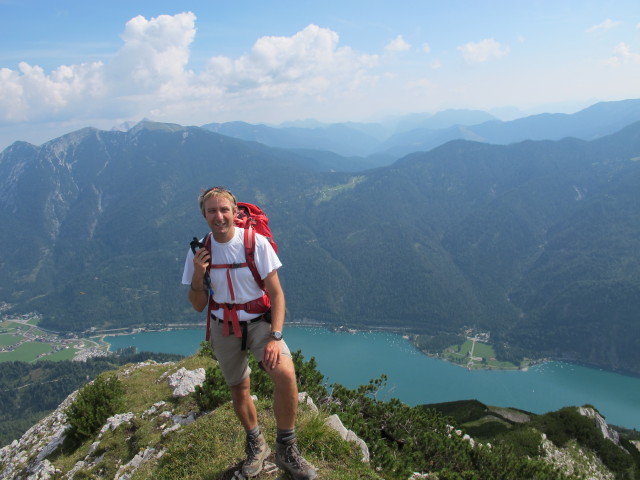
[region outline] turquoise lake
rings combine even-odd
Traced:
[[[305,360],[315,356],[320,371],[324,374],[328,384],[337,383],[353,388],[383,374],[388,376],[386,396],[397,398],[410,405],[472,399],[494,406],[513,407],[536,413],[544,413],[568,406],[594,405],[606,419],[608,423],[640,430],[640,378],[559,362],[550,362],[532,367],[527,371],[472,371],[422,354],[407,340],[396,334],[372,332],[345,333],[334,332],[321,328],[289,327],[284,334],[291,351],[302,350]],[[105,338],[113,351],[124,347],[135,346],[137,350],[192,355],[197,351],[204,336],[203,329],[139,333],[131,335],[111,336]]]

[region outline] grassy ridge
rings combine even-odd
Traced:
[[[414,472],[430,473],[429,478],[444,480],[483,479],[577,480],[595,469],[604,474],[612,471],[619,480],[640,478],[640,461],[604,438],[592,420],[577,414],[577,409],[569,408],[539,416],[513,409],[489,407],[474,400],[410,407],[396,400],[378,401],[377,396],[386,383],[384,376],[354,390],[338,385],[327,387],[313,359],[306,362],[298,351],[294,356],[300,389],[308,391],[320,408],[318,412],[305,404],[300,406],[297,428],[301,448],[306,458],[318,468],[320,478],[334,480],[370,479],[375,480],[405,480]],[[133,480],[149,479],[180,480],[184,479],[232,480],[244,457],[244,433],[228,400],[222,399],[217,408],[202,410],[198,393],[173,399],[167,376],[183,367],[187,369],[204,368],[208,371],[203,391],[221,389],[215,361],[205,351],[201,354],[171,363],[123,366],[114,371],[122,388],[123,401],[119,413],[130,412],[131,418],[118,427],[73,443],[68,441],[48,458],[63,475],[81,461],[87,462],[74,478],[110,478],[128,472]],[[252,378],[260,424],[269,442],[273,444],[275,428],[271,401],[270,382],[265,384],[266,374],[257,370]],[[338,413],[344,424],[366,442],[371,454],[371,464],[361,463],[361,451],[352,443],[346,442],[325,425],[325,419],[332,413]],[[150,459],[135,472],[129,462],[143,452],[150,453]],[[175,430],[172,417],[194,415],[196,420]],[[95,412],[92,402],[101,398],[85,394],[89,400],[75,410],[77,418],[82,418],[82,407]],[[631,449],[631,441],[640,437],[637,432],[621,433],[624,448]],[[550,464],[557,452],[563,452],[564,464]],[[265,472],[259,478],[275,478],[276,472]],[[550,440],[543,440],[543,431]],[[164,452],[159,457],[152,452]]]

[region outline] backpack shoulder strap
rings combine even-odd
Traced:
[[[209,265],[206,269],[205,274],[205,281],[207,288],[208,301],[207,310],[206,325],[205,340],[208,341],[210,340],[210,330],[211,316],[213,309],[214,303],[213,294],[209,273],[211,266],[211,260]],[[206,248],[212,259],[212,242],[211,238],[212,234],[210,231],[204,238],[204,248]]]
[[[212,239],[211,241],[212,234],[213,233],[209,232],[205,235],[204,239],[204,248],[209,252],[211,259],[212,257]],[[209,291],[211,288],[210,284],[209,271],[211,267],[211,262],[210,260],[209,265],[206,269],[205,274],[205,282]]]
[[[265,290],[264,282],[259,273],[256,265],[255,258],[255,237],[256,233],[253,227],[249,226],[249,227],[244,229],[244,238],[245,258],[248,265],[256,282],[261,289]]]

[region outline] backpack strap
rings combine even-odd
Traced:
[[[264,282],[259,273],[257,267],[255,260],[255,245],[256,247],[255,238],[256,233],[255,230],[252,226],[248,226],[250,227],[244,229],[245,258],[248,266],[253,274],[254,279],[260,288],[264,291],[265,287]]]
[[[208,341],[210,340],[210,330],[211,316],[213,309],[213,291],[209,275],[211,266],[211,261],[205,271],[205,282],[207,286],[208,292],[208,306],[206,323],[206,327],[205,340]],[[211,238],[212,234],[210,231],[205,237],[204,246],[210,254],[210,259],[212,254],[211,245]]]
[[[214,264],[210,263],[205,273],[206,281],[209,288],[209,295],[206,334],[206,340],[210,340],[210,324],[212,311],[222,308],[224,312],[223,336],[229,336],[229,322],[233,327],[235,337],[242,337],[242,331],[239,320],[237,310],[243,310],[253,313],[262,313],[266,311],[270,308],[269,296],[265,293],[262,298],[244,304],[228,303],[219,303],[214,300],[209,278],[209,272],[211,268],[222,269],[226,269],[226,275],[231,301],[235,300],[235,295],[230,274],[231,269],[247,267],[249,268],[256,282],[261,289],[265,292],[265,285],[258,271],[255,260],[255,230],[250,226],[244,230],[245,263],[223,264]],[[211,233],[208,233],[204,243],[210,254],[211,259],[213,259]]]

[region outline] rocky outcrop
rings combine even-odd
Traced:
[[[10,479],[45,480],[60,474],[47,459],[64,441],[68,427],[65,411],[71,404],[77,395],[77,391],[67,397],[55,411],[28,430],[21,438],[0,450],[0,466],[3,470],[0,474],[0,480]],[[137,416],[132,412],[125,412],[108,418],[91,446],[87,455],[81,460],[66,474],[65,478],[71,479],[79,471],[91,468],[101,461],[101,457],[95,455],[105,434],[133,421]],[[156,418],[160,419],[163,426],[161,434],[165,436],[195,421],[198,412],[190,412],[186,415],[174,414],[171,405],[161,400],[138,416],[147,421],[152,421]],[[204,382],[204,368],[191,371],[182,368],[166,378],[176,398],[194,391],[196,385]],[[152,459],[161,457],[164,452],[148,447],[119,468],[116,479],[128,479],[132,473],[144,463]],[[119,377],[127,377],[140,368],[159,364],[149,360],[129,367],[119,373]]]
[[[336,414],[330,416],[325,420],[325,424],[339,433],[341,437],[345,440],[356,443],[359,447],[362,453],[362,461],[368,463],[370,460],[370,453],[367,444],[352,431],[347,429],[342,423],[342,422]]]
[[[556,446],[547,438],[545,434],[542,434],[542,447],[545,454],[545,460],[554,465],[568,475],[572,475],[581,476],[590,480],[614,480],[615,476],[605,467],[600,459],[592,452],[585,449],[574,443],[569,444],[567,447],[560,448]]]
[[[620,440],[618,432],[610,428],[603,417],[592,407],[578,407],[578,412],[582,415],[593,419],[597,427],[600,431],[605,439],[608,439],[620,447]]]
[[[0,480],[23,478],[37,480],[49,479],[55,473],[55,469],[47,459],[64,440],[67,428],[66,417],[64,410],[69,407],[77,395],[77,391],[68,396],[55,411],[43,419],[31,428],[18,440],[14,440],[11,444],[0,449],[0,465],[3,469],[0,475]]]
[[[195,387],[202,385],[205,379],[205,371],[202,367],[194,370],[188,370],[184,368],[180,368],[177,372],[169,376],[169,385],[173,390],[173,397],[183,397],[195,392]]]

